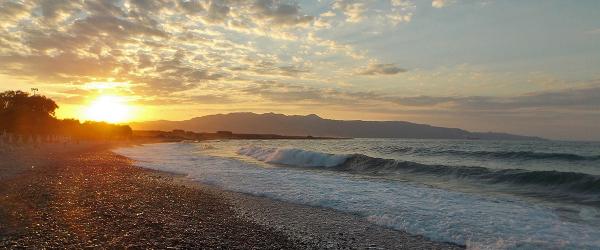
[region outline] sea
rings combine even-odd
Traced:
[[[600,249],[600,142],[456,140],[390,139],[341,139],[337,140],[223,140],[150,144],[115,149],[116,153],[132,158],[142,167],[185,175],[191,180],[232,191],[300,204],[329,208],[357,215],[375,224],[424,236],[432,240],[460,244],[472,249]]]

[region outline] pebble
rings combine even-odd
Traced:
[[[0,248],[155,248],[186,249],[190,248],[265,249],[306,249],[306,246],[282,233],[236,216],[235,212],[225,198],[193,188],[175,184],[171,179],[158,177],[155,173],[132,166],[129,160],[105,150],[80,153],[71,157],[59,154],[48,156],[50,164],[39,164],[13,178],[0,182]]]

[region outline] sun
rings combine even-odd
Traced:
[[[126,102],[125,98],[118,96],[99,96],[86,108],[85,113],[85,119],[88,120],[99,121],[103,121],[113,123],[119,123],[127,121],[131,119],[131,108]]]

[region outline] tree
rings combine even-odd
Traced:
[[[7,91],[0,93],[0,132],[5,131],[20,135],[34,136],[41,135],[58,135],[68,137],[75,139],[103,140],[110,139],[129,139],[132,135],[132,129],[127,125],[118,125],[102,122],[87,121],[83,123],[75,119],[64,119],[60,120],[55,118],[55,110],[59,107],[54,101],[44,96],[38,95],[31,95],[28,93],[20,91]]]
[[[44,96],[38,95],[34,95],[21,91],[7,91],[0,93],[0,129],[13,133],[22,134],[46,134],[52,131],[48,129],[52,128],[52,124],[55,120],[55,110],[59,107],[54,101]]]

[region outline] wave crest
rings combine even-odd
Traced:
[[[397,146],[387,146],[383,147],[375,147],[374,150],[387,154],[415,154],[425,156],[445,155],[470,157],[475,158],[489,158],[502,159],[525,160],[547,160],[570,161],[600,161],[600,155],[583,155],[568,153],[537,152],[531,151],[471,151],[446,149],[411,147]]]
[[[337,166],[345,162],[349,156],[345,155],[338,155],[291,148],[267,148],[252,146],[239,148],[237,154],[249,156],[263,162],[304,167],[332,167]]]
[[[351,157],[344,163],[336,167],[336,169],[354,172],[365,173],[396,172],[428,175],[433,176],[470,179],[495,184],[533,185],[542,186],[547,189],[590,194],[596,194],[600,193],[600,176],[591,175],[582,173],[551,171],[531,171],[520,169],[512,169],[494,170],[482,167],[457,166],[437,165],[430,165],[407,161],[377,158],[356,154]]]
[[[434,176],[445,178],[466,179],[493,184],[505,184],[517,186],[534,185],[546,191],[554,191],[582,194],[600,194],[600,176],[591,175],[582,173],[550,171],[532,171],[520,169],[509,169],[497,170],[480,167],[439,165],[430,165],[413,162],[379,158],[372,157],[360,154],[346,155],[339,155],[292,148],[267,148],[251,146],[238,149],[238,154],[248,156],[264,162],[302,167],[326,167],[333,170],[344,171],[360,174],[373,174],[392,173]]]
[[[442,153],[449,154],[456,154],[465,156],[484,157],[488,157],[506,159],[540,160],[552,160],[575,161],[591,161],[600,160],[600,156],[587,156],[575,154],[565,153],[550,153],[527,151],[469,151],[451,150],[447,150]]]

